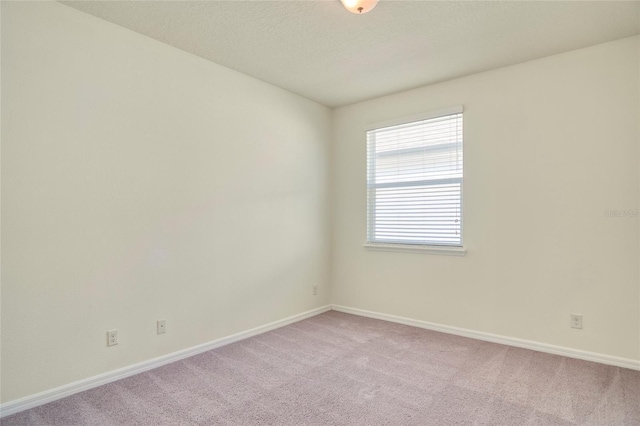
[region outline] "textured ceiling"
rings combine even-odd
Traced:
[[[383,0],[367,15],[355,15],[347,12],[338,0],[294,1],[237,1],[70,1],[65,4],[230,68],[333,107],[470,74],[634,35],[640,33],[640,2],[532,1],[477,2],[399,1]]]

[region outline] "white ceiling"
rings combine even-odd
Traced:
[[[357,16],[346,11],[338,0],[259,1],[63,1],[70,6],[248,75],[291,91],[331,107],[339,106],[395,92],[638,34],[640,30],[640,2],[538,1],[382,1],[370,13]]]

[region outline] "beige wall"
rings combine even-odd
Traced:
[[[640,359],[639,230],[637,217],[605,218],[604,209],[638,209],[639,186],[639,38],[630,38],[339,108],[334,111],[332,157],[332,303],[352,307],[632,359]],[[464,239],[468,254],[464,257],[408,253],[366,251],[362,246],[366,237],[365,124],[457,105],[464,104],[465,172],[464,197]],[[584,330],[575,330],[568,326],[571,311],[584,314]]]
[[[8,401],[185,348],[328,304],[328,155],[331,113],[328,108],[59,4],[2,3],[2,402]],[[118,328],[120,344],[107,349],[105,331]],[[166,318],[168,334],[157,336],[155,326],[158,318]],[[312,284],[319,284],[319,296],[312,296]]]

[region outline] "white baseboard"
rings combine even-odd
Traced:
[[[580,350],[538,342],[515,338],[467,329],[450,326],[381,313],[337,305],[331,305],[332,310],[411,326],[495,343],[522,348],[589,361],[636,370],[640,370],[640,360],[636,360]]]
[[[0,418],[32,408],[84,391],[140,373],[229,344],[282,327],[331,310],[331,306],[327,305],[286,318],[222,338],[146,361],[78,381],[22,398],[0,405]]]

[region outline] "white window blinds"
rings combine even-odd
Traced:
[[[462,246],[462,213],[463,153],[463,120],[462,107],[456,107],[420,118],[398,124],[384,124],[367,131],[367,161],[368,243],[455,246]]]

